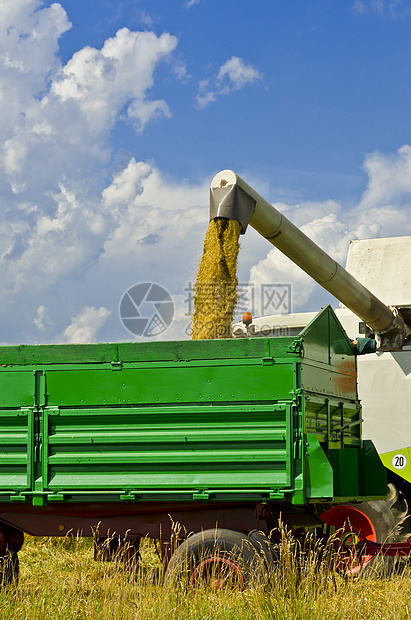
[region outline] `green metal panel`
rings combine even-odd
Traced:
[[[346,334],[334,312],[330,306],[326,306],[317,316],[300,334],[303,343],[302,364],[302,382],[306,390],[317,393],[332,395],[347,399],[357,400],[357,386],[356,359],[353,345]]]
[[[351,370],[339,368],[335,366],[315,363],[310,360],[302,359],[302,381],[304,388],[308,391],[325,395],[329,395],[336,396],[342,399],[347,399],[356,400],[357,396],[356,374],[355,367]]]
[[[0,492],[5,492],[13,494],[20,490],[31,490],[33,479],[35,434],[34,433],[34,409],[0,409]]]
[[[253,489],[265,493],[291,487],[292,440],[290,406],[261,405],[237,406],[173,406],[152,408],[148,407],[135,408],[88,410],[60,410],[46,407],[43,419],[43,462],[49,465],[42,470],[42,488],[71,494],[79,491],[130,490],[142,497],[146,491],[155,490],[159,493],[172,490],[194,494],[200,489],[211,494]]]
[[[199,341],[137,342],[127,343],[75,344],[63,345],[34,345],[0,346],[0,373],[8,366],[7,371],[12,365],[25,366],[35,366],[59,364],[69,364],[108,363],[120,360],[124,362],[174,362],[200,360],[222,360],[272,357],[284,357],[293,338],[289,337],[278,339],[226,339]]]
[[[307,442],[306,467],[306,495],[309,500],[322,498],[327,500],[333,498],[334,496],[333,470],[317,438],[314,434],[307,434],[306,438]]]
[[[29,345],[7,346],[0,346],[0,364],[7,365],[32,366],[46,364],[77,363],[110,362],[118,356],[118,343],[101,343],[103,344],[69,345]]]
[[[334,474],[334,494],[341,497],[356,497],[360,495],[359,482],[358,453],[360,451],[347,448],[343,449],[331,450],[328,453],[328,458],[332,466]]]
[[[362,448],[359,451],[358,459],[359,467],[359,478],[360,494],[364,496],[372,496],[376,497],[384,495],[386,491],[386,471],[384,466],[372,441],[364,439]]]
[[[10,368],[8,373],[4,367],[0,373],[0,407],[15,407],[30,406],[34,404],[35,378],[33,371],[25,372],[10,372]]]
[[[240,360],[240,364],[203,365],[191,365],[183,363],[157,366],[153,363],[148,365],[139,364],[133,368],[125,367],[120,371],[104,368],[51,371],[47,371],[46,378],[48,404],[59,406],[122,404],[141,404],[242,401],[289,400],[295,387],[295,377],[293,373],[292,360],[288,363],[263,366],[261,360]]]
[[[325,364],[337,366],[344,368],[351,367],[355,368],[355,359],[353,346],[337,317],[329,304],[299,333],[304,342],[304,358]]]

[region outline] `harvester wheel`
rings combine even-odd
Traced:
[[[244,534],[230,530],[216,528],[197,533],[185,540],[176,550],[170,560],[165,576],[165,581],[169,583],[179,583],[185,587],[193,589],[199,586],[210,587],[216,589],[235,589],[244,590],[247,584],[251,579],[258,564],[258,553],[252,541]]]
[[[382,543],[407,541],[409,534],[403,531],[403,524],[408,514],[408,506],[405,497],[399,494],[394,485],[388,484],[388,490],[387,499],[360,503],[335,506],[324,513],[321,517],[327,524],[335,526],[336,533],[339,529],[341,537],[348,538],[352,535],[359,534],[371,541]],[[398,562],[394,557],[364,555],[359,561],[351,557],[345,566],[345,572],[352,575],[361,571],[364,575],[372,577],[380,577],[385,576],[391,572]]]

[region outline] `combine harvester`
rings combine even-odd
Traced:
[[[211,580],[215,586],[230,581],[243,588],[257,565],[266,569],[276,564],[281,537],[278,532],[278,518],[300,539],[313,530],[326,537],[334,526],[342,532],[353,531],[363,558],[348,567],[354,573],[363,563],[372,566],[374,556],[382,550],[384,556],[409,555],[411,548],[406,535],[386,539],[406,517],[406,489],[393,487],[400,477],[390,480],[388,499],[386,471],[371,440],[362,440],[362,414],[357,392],[357,356],[360,348],[375,345],[369,338],[354,345],[329,305],[294,335],[172,342],[0,346],[0,553],[3,559],[3,583],[16,577],[23,533],[48,536],[84,535],[96,537],[98,555],[108,560],[128,545],[127,557],[137,558],[140,539],[147,536],[159,540],[167,579],[184,577],[190,584]],[[211,216],[240,220],[243,232],[249,223],[311,274],[378,334],[379,352],[369,357],[400,354],[410,330],[405,316],[387,308],[232,172],[226,170],[214,178],[211,191]]]

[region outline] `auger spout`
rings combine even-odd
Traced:
[[[411,330],[396,309],[392,310],[388,307],[310,239],[271,204],[261,196],[232,170],[225,170],[218,173],[212,180],[210,194],[210,220],[221,217],[238,221],[241,225],[241,232],[244,234],[249,224],[272,244],[280,250],[324,288],[358,316],[376,333],[380,350],[400,350]]]

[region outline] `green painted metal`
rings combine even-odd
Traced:
[[[38,507],[48,502],[83,501],[221,501],[250,501],[283,500],[301,504],[331,500],[336,501],[343,495],[366,499],[367,485],[358,482],[368,463],[361,441],[361,411],[356,392],[356,367],[354,349],[329,306],[297,337],[234,340],[0,347],[0,501],[31,502]],[[385,479],[382,474],[372,488],[373,496],[385,495]]]
[[[307,445],[306,462],[306,495],[308,500],[319,497],[330,498],[334,497],[333,473],[333,469],[322,448],[315,434],[308,433],[306,436]]]

